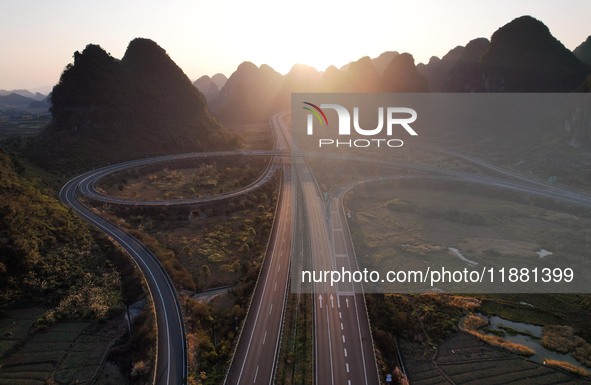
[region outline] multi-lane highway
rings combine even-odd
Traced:
[[[351,186],[337,189],[328,202],[324,200],[306,158],[315,157],[362,162],[420,172],[419,178],[441,178],[479,184],[513,190],[584,207],[591,207],[591,197],[584,192],[553,186],[500,168],[475,158],[471,158],[458,154],[448,153],[493,171],[503,177],[492,177],[419,164],[360,157],[341,158],[338,154],[300,153],[296,146],[289,151],[289,131],[282,119],[284,114],[277,114],[272,119],[277,145],[273,151],[234,151],[173,155],[138,160],[114,165],[88,172],[69,181],[60,192],[60,199],[79,213],[82,217],[120,243],[131,256],[144,275],[154,303],[158,331],[156,372],[154,383],[160,385],[185,384],[187,377],[186,345],[181,308],[172,282],[154,255],[136,239],[94,213],[77,199],[80,194],[97,201],[116,204],[149,205],[168,205],[191,204],[231,197],[251,191],[266,183],[279,168],[283,171],[280,196],[268,250],[230,368],[226,378],[226,384],[272,384],[274,380],[288,286],[294,230],[294,202],[300,202],[299,207],[305,211],[305,227],[309,236],[313,270],[329,271],[334,269],[357,270],[357,263],[342,205],[342,196]],[[194,158],[237,155],[244,156],[263,156],[271,159],[267,168],[260,178],[244,188],[218,196],[169,200],[139,201],[107,196],[95,188],[101,179],[113,173],[149,164]],[[333,287],[321,284],[315,286],[314,325],[315,384],[379,384],[372,341],[362,287],[341,285]],[[298,178],[297,189],[291,179],[295,174]]]

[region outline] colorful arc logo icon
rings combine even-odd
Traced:
[[[310,112],[316,117],[319,122],[321,126],[328,125],[328,121],[326,116],[323,110],[319,107],[314,104],[308,102],[304,102],[302,103],[306,105],[311,107],[305,107],[307,106],[301,107],[304,109]]]

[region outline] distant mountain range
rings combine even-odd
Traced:
[[[392,51],[386,52],[376,58],[365,57],[339,68],[332,66],[321,72],[305,65],[295,65],[290,72],[282,76],[267,65],[257,66],[248,62],[242,63],[218,92],[214,89],[210,80],[202,78],[194,83],[207,97],[210,107],[220,120],[228,122],[249,122],[265,120],[272,111],[289,108],[290,92],[572,92],[581,88],[591,71],[588,64],[591,59],[591,37],[572,52],[556,39],[542,22],[530,16],[522,16],[499,28],[490,39],[478,38],[454,48],[441,58],[432,57],[428,63],[415,65],[413,55]]]
[[[48,109],[50,105],[49,102],[48,97],[40,93],[33,93],[27,90],[0,90],[0,106],[3,106],[15,108],[33,108]]]
[[[70,170],[120,160],[152,155],[232,148],[238,148],[238,140],[221,126],[210,114],[203,97],[179,67],[175,64],[161,47],[151,40],[138,38],[130,42],[123,58],[119,60],[112,57],[99,46],[90,44],[82,51],[74,53],[74,63],[68,65],[62,74],[59,82],[53,89],[51,100],[52,120],[29,150],[29,156],[48,166],[62,168]]]
[[[51,94],[52,121],[30,148],[30,156],[48,165],[74,166],[79,167],[150,155],[238,147],[238,140],[216,122],[237,123],[263,122],[275,111],[289,109],[291,92],[568,92],[589,90],[591,80],[586,80],[591,71],[588,63],[591,47],[590,38],[571,53],[554,37],[543,23],[529,16],[523,16],[498,29],[489,39],[478,38],[451,50],[441,58],[432,57],[427,64],[416,65],[411,54],[388,51],[375,58],[363,57],[340,68],[331,66],[322,72],[306,65],[294,65],[287,75],[282,75],[269,66],[243,62],[228,79],[222,74],[200,77],[193,84],[157,43],[147,39],[133,39],[121,61],[113,58],[98,45],[89,44],[83,51],[74,53],[74,63],[68,65]],[[0,103],[26,103],[43,95],[29,93],[24,95],[13,92],[1,96]],[[591,137],[591,135],[579,135],[574,129],[574,137]]]
[[[228,79],[224,74],[218,73],[211,77],[205,75],[196,80],[193,85],[203,93],[209,103],[213,102],[219,94],[220,89],[223,87]]]
[[[24,89],[10,90],[6,90],[0,89],[0,96],[6,96],[11,94],[15,94],[34,100],[40,101],[46,98],[46,95],[42,94],[43,93],[36,92],[34,93],[28,90]]]

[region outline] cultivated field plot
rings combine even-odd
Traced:
[[[582,212],[575,214],[514,201],[496,198],[489,191],[477,190],[462,193],[462,186],[455,186],[450,182],[449,190],[441,186],[431,189],[406,186],[400,183],[382,184],[374,183],[359,187],[352,191],[346,201],[346,209],[350,211],[353,218],[350,222],[354,233],[356,250],[362,267],[383,271],[406,269],[417,269],[444,264],[449,270],[459,270],[477,265],[499,268],[516,265],[534,267],[541,266],[578,267],[576,274],[586,274],[591,268],[591,220],[587,213]]]
[[[36,319],[42,315],[47,309],[37,307],[35,308],[19,309],[19,312],[7,312],[0,320],[0,358],[4,357],[27,339],[29,329],[35,323]]]
[[[38,110],[22,111],[10,109],[0,109],[0,139],[5,139],[11,136],[26,136],[28,137],[36,135],[49,123],[51,116],[48,111]]]
[[[42,309],[24,309],[10,312],[0,321],[2,347],[0,363],[0,385],[44,385],[51,379],[57,384],[84,384],[89,382],[95,375],[110,344],[114,337],[113,330],[108,330],[106,326],[93,324],[86,322],[75,322],[59,323],[50,327],[44,331],[37,331],[30,336],[26,335],[38,316],[42,314]]]
[[[442,344],[435,355],[433,351],[425,351],[415,345],[409,344],[402,344],[402,350],[409,379],[411,384],[424,385],[449,384],[472,384],[476,385],[511,384],[551,385],[560,384],[587,384],[591,382],[527,360],[522,357],[495,349],[465,333],[456,333]]]

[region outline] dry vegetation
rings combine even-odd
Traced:
[[[492,346],[495,347],[501,348],[510,352],[513,353],[529,357],[535,354],[534,350],[526,346],[519,344],[510,342],[500,337],[496,336],[488,335],[481,333],[477,331],[469,331],[470,334]]]
[[[237,327],[243,322],[248,304],[265,253],[277,198],[277,178],[253,192],[233,199],[193,206],[161,207],[133,207],[100,205],[96,207],[102,214],[120,225],[150,248],[159,259],[178,288],[185,291],[181,301],[185,310],[189,356],[189,383],[208,385],[221,383],[237,337]],[[230,291],[204,303],[191,298],[192,292],[229,285]],[[145,371],[140,359],[131,363],[137,370],[138,380]]]
[[[560,369],[579,376],[583,377],[587,377],[591,376],[591,373],[588,371],[572,364],[568,362],[557,360],[549,359],[544,361],[544,365]]]
[[[560,325],[548,325],[543,328],[541,345],[551,350],[562,353],[567,353],[573,351],[577,344],[574,337],[573,327]]]
[[[460,329],[470,334],[480,340],[492,346],[506,350],[510,352],[529,357],[535,354],[534,350],[526,346],[510,342],[498,336],[488,335],[478,330],[488,324],[488,320],[483,316],[474,314],[469,314],[460,321],[459,325]]]
[[[460,330],[467,331],[475,331],[483,327],[488,325],[489,323],[487,318],[481,315],[470,313],[464,317],[460,320],[459,325]]]
[[[284,324],[283,335],[281,339],[280,353],[278,358],[277,373],[275,381],[275,385],[306,385],[314,383],[313,340],[314,329],[312,313],[312,307],[314,302],[312,294],[290,294],[287,299],[287,305]]]
[[[548,325],[543,328],[541,345],[548,349],[562,353],[572,353],[577,360],[588,367],[591,367],[591,345],[581,337],[575,335],[572,327],[564,325]]]
[[[457,247],[472,259],[479,261],[493,256],[508,261],[520,256],[520,260],[540,261],[534,251],[544,248],[567,258],[576,258],[584,261],[589,254],[589,218],[582,213],[577,215],[507,200],[457,191],[426,190],[416,186],[405,188],[399,185],[373,184],[355,189],[348,197],[345,205],[352,213],[350,223],[357,253],[362,264],[378,270],[407,268],[411,269],[428,261],[445,259],[446,266],[462,265],[461,261],[450,258],[446,247]],[[476,310],[485,314],[495,314],[514,321],[548,324],[559,320],[565,323],[572,323],[577,333],[588,333],[589,297],[574,295],[546,295],[542,296],[512,295],[482,295],[483,303],[464,310],[462,306],[450,307],[448,301],[435,300],[436,296],[386,295],[369,297],[368,304],[377,344],[382,356],[382,370],[391,369],[395,361],[387,346],[394,342],[390,330],[397,330],[398,336],[408,341],[418,342],[424,346],[436,345],[459,328],[481,341],[502,351],[528,356],[534,355],[535,351],[526,346],[510,342],[498,336],[486,334],[479,330],[488,323],[486,317],[473,314]],[[562,339],[557,345],[564,346],[581,362],[590,358],[587,344],[582,337],[566,336],[571,339],[567,346]],[[535,304],[525,306],[525,302]]]
[[[213,159],[201,159],[177,161],[178,165],[162,164],[157,164],[129,170],[109,176],[100,184],[99,191],[111,196],[141,200],[178,199],[211,196],[238,189],[252,183],[265,169],[268,160],[260,158],[245,162],[236,157]]]
[[[458,330],[458,322],[465,315],[476,310],[480,305],[480,301],[471,297],[436,293],[426,293],[417,295],[395,294],[378,294],[366,295],[366,299],[373,330],[374,340],[379,350],[378,365],[383,373],[392,372],[397,365],[396,345],[398,337],[432,347],[449,337]]]
[[[357,188],[346,198],[346,207],[351,210],[352,216],[351,224],[356,247],[362,263],[368,267],[389,270],[404,266],[410,268],[424,265],[425,261],[444,261],[447,267],[464,267],[461,261],[448,254],[448,247],[456,247],[470,259],[495,264],[506,265],[515,261],[538,266],[540,260],[535,251],[545,249],[554,253],[554,258],[560,257],[565,263],[580,266],[582,271],[591,266],[588,262],[591,258],[591,220],[582,213],[575,215],[487,195],[486,191],[463,192],[453,190],[453,185],[448,192],[445,186],[432,186],[431,190],[419,188],[410,182],[406,185],[400,185],[401,182],[377,183]]]

